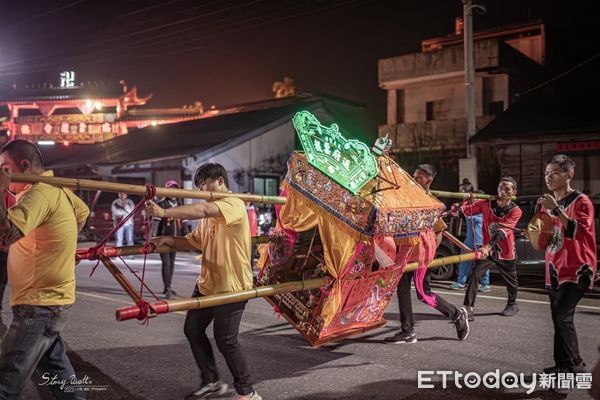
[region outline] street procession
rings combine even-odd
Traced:
[[[600,121],[597,117],[600,48],[591,40],[593,23],[585,1],[570,21],[561,20],[561,6],[532,0],[395,2],[368,0],[294,3],[255,1],[198,2],[194,0],[105,2],[73,1],[27,1],[6,6],[0,49],[0,330],[0,399],[300,399],[600,399]]]

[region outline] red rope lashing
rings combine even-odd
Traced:
[[[274,305],[273,308],[273,315],[277,315],[277,320],[280,320],[282,311],[281,310],[278,305]]]
[[[101,240],[100,240],[98,244],[89,250],[98,257],[101,253],[106,243],[129,219],[143,207],[145,206],[145,202],[152,199],[156,195],[156,190],[155,186],[151,185],[146,185],[146,193],[143,198],[134,208],[130,213],[126,216]],[[98,262],[93,268],[90,274],[91,277],[95,270],[98,265]],[[145,261],[144,264],[145,267]]]
[[[146,288],[151,295],[158,301],[160,300],[157,295],[153,292],[147,284],[145,284],[137,273],[126,261],[126,260],[119,256],[119,258],[123,264],[127,267],[130,273],[137,278],[141,285]]]
[[[148,254],[151,250],[150,239],[151,239],[150,230],[152,218],[146,215],[146,223],[144,235],[144,242],[143,249],[144,257],[142,273],[140,291],[140,298],[143,298],[143,293],[145,274]],[[143,201],[139,203],[144,205],[146,201],[151,200],[155,197],[156,193],[156,187],[153,185],[146,185],[146,194]]]
[[[149,321],[148,315],[150,310],[150,304],[147,302],[143,300],[139,300],[136,304],[139,308],[139,313],[137,317],[138,321],[142,321],[142,325],[148,325]]]

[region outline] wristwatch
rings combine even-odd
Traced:
[[[558,206],[551,210],[551,214],[557,217],[564,211],[564,207],[562,206]]]

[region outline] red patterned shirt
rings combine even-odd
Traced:
[[[597,263],[594,212],[594,207],[588,196],[575,190],[557,203],[564,208],[564,213],[570,221],[565,227],[557,216],[552,216],[554,227],[553,237],[545,252],[546,268],[546,286],[555,289],[563,283],[570,282],[578,284],[585,288],[593,286],[593,278],[596,272]]]
[[[498,223],[514,228],[518,222],[522,214],[522,210],[512,201],[505,207],[501,207],[494,201],[480,200],[470,205],[464,205],[461,208],[465,216],[472,216],[481,213],[483,216],[483,245],[490,244],[492,247],[492,257],[501,260],[514,260],[516,257],[514,233],[512,229],[499,226]]]

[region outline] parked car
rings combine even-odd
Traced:
[[[117,198],[117,193],[98,191],[92,200],[90,207],[90,215],[87,226],[87,231],[88,240],[98,241],[104,238],[113,228],[113,221],[111,209],[112,202]],[[145,213],[143,209],[141,213],[137,213],[133,216],[134,222],[134,242],[142,242],[144,236],[146,223]],[[141,200],[141,196],[133,195],[127,196],[136,204]],[[108,241],[115,241],[114,237]]]
[[[544,252],[536,250],[530,245],[528,238],[520,232],[515,232],[515,244],[517,255],[517,264],[519,273],[525,274],[544,275],[545,267],[545,263]],[[520,196],[516,201],[517,205],[521,208],[523,212],[522,216],[517,225],[518,229],[525,229],[528,223],[538,210],[536,203],[539,196]],[[450,233],[464,241],[466,234],[466,226],[464,217],[453,217],[446,221]],[[436,280],[449,280],[454,279],[458,271],[458,264],[451,264],[432,270],[432,278]],[[451,255],[460,254],[461,250],[446,238],[444,237],[436,253],[436,258],[443,257]],[[598,252],[600,252],[600,195],[591,197],[595,209],[594,213],[595,217],[596,239]]]

